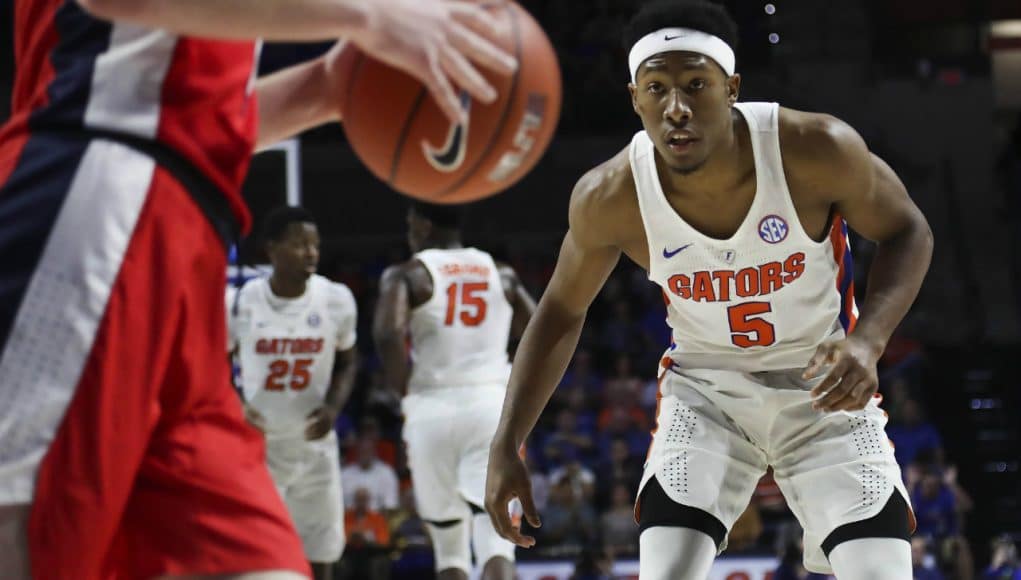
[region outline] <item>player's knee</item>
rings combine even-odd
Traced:
[[[436,571],[442,571],[448,569],[458,569],[469,573],[471,569],[471,558],[468,520],[463,519],[444,521],[427,521],[426,526],[433,543]]]
[[[668,497],[656,478],[652,477],[645,485],[639,498],[639,527],[641,532],[653,527],[679,527],[692,529],[706,534],[712,539],[716,547],[720,548],[727,535],[726,526],[717,518],[704,510],[677,503]]]
[[[479,565],[486,566],[496,558],[502,558],[509,562],[513,562],[515,558],[515,545],[498,534],[493,526],[488,514],[473,514],[472,541]]]

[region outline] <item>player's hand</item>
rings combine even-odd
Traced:
[[[531,484],[527,468],[517,451],[505,452],[495,444],[491,447],[487,474],[485,507],[497,532],[503,537],[521,547],[529,548],[535,545],[535,537],[521,535],[520,526],[513,523],[508,508],[511,501],[516,498],[521,502],[524,517],[532,527],[538,528],[542,525],[533,500]]]
[[[257,429],[262,433],[265,434],[267,426],[265,418],[256,410],[250,405],[246,403],[243,406],[245,418],[248,423]]]
[[[320,407],[311,412],[306,418],[305,438],[310,441],[320,439],[328,434],[333,428],[336,415],[325,407]]]
[[[813,408],[827,412],[831,412],[843,410],[854,411],[863,409],[878,389],[877,363],[882,351],[864,341],[855,338],[853,334],[843,340],[827,342],[820,345],[811,359],[802,376],[807,380],[819,377],[825,369],[829,369],[822,381],[810,393],[814,401]]]
[[[442,111],[454,122],[462,122],[464,114],[455,86],[462,88],[479,101],[489,103],[496,99],[497,93],[475,67],[479,65],[501,74],[510,74],[517,68],[516,60],[496,44],[496,40],[509,32],[480,3],[466,0],[374,0],[365,4],[370,8],[369,26],[349,37],[351,41],[371,56],[411,75],[421,81],[433,96]]]

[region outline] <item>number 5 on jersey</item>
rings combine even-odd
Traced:
[[[775,326],[759,315],[771,312],[771,304],[767,302],[748,302],[729,307],[727,311],[730,325],[732,344],[742,348],[749,348],[755,346],[769,346],[775,342]]]
[[[464,326],[472,327],[477,326],[483,322],[486,316],[487,308],[485,297],[479,294],[489,290],[488,282],[466,282],[450,284],[446,291],[448,302],[445,319],[445,326],[452,326],[455,321],[455,314]]]

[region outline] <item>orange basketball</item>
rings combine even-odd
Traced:
[[[509,24],[510,33],[502,41],[502,47],[517,58],[520,67],[513,75],[503,76],[480,69],[500,95],[491,105],[483,105],[462,93],[462,101],[470,114],[466,126],[449,122],[421,83],[404,73],[369,58],[355,49],[344,55],[351,72],[347,94],[343,95],[344,127],[348,139],[357,156],[379,178],[404,194],[434,203],[463,203],[490,196],[510,187],[534,167],[550,143],[560,115],[562,84],[556,54],[545,32],[527,11],[511,0],[496,0],[485,3],[488,11]]]

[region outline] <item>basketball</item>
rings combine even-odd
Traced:
[[[343,126],[350,145],[364,164],[380,179],[406,195],[434,203],[465,203],[497,194],[515,183],[537,164],[550,142],[560,117],[562,83],[556,52],[542,28],[526,10],[511,0],[490,1],[486,8],[496,17],[508,23],[509,32],[502,40],[502,47],[515,56],[520,66],[514,74],[503,76],[478,68],[498,92],[498,98],[488,106],[473,100],[462,90],[462,104],[469,112],[467,124],[451,124],[421,83],[404,73],[372,59],[353,49],[343,57],[351,60],[347,94],[342,96]]]

